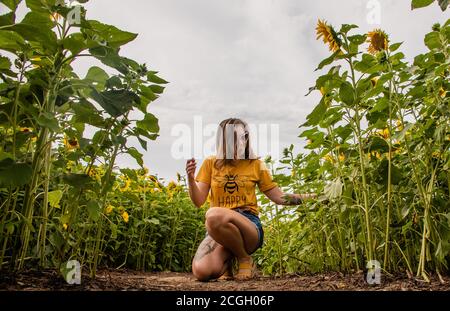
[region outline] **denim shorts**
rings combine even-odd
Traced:
[[[256,226],[258,233],[258,245],[256,248],[250,255],[255,252],[261,247],[262,247],[264,238],[264,233],[261,222],[258,216],[254,215],[254,214],[247,210],[241,210],[237,208],[232,210],[239,213],[244,216],[248,219]],[[206,230],[206,234],[205,237],[209,236],[207,231]]]
[[[257,229],[258,233],[258,244],[257,248],[252,252],[254,252],[261,247],[262,247],[264,238],[264,233],[261,222],[258,216],[254,215],[254,214],[247,210],[234,209],[232,210],[241,214],[247,218],[253,223],[254,223]]]

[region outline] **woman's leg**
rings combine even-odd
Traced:
[[[259,240],[258,237],[258,231],[254,223],[241,214],[226,208],[215,207],[208,209],[206,215],[206,227],[210,236],[218,243],[237,257],[239,261],[248,259],[250,254],[257,248]]]
[[[198,248],[193,260],[192,265],[192,271],[195,277],[200,281],[207,281],[211,279],[219,278],[225,271],[227,267],[225,263],[232,257],[231,253],[221,245],[212,239],[211,236],[207,236],[201,243]]]

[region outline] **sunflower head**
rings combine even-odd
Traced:
[[[329,45],[330,52],[331,51],[336,52],[340,50],[341,44],[341,42],[337,34],[331,25],[328,25],[326,21],[320,20],[319,20],[316,27],[317,40],[322,39],[324,43]]]
[[[379,78],[377,77],[375,77],[370,80],[370,81],[372,85],[372,87],[378,86],[377,85]]]
[[[114,209],[114,206],[110,205],[108,205],[105,211],[108,215],[112,213]]]
[[[70,150],[75,149],[79,147],[78,140],[75,138],[71,138],[65,137],[64,140],[64,144],[66,147],[66,148]]]
[[[123,219],[125,223],[128,223],[129,219],[129,214],[125,211],[124,211],[121,216],[122,216]]]
[[[380,29],[375,29],[367,34],[367,42],[369,43],[368,52],[373,55],[374,55],[381,51],[389,49],[388,48],[388,43],[389,41],[388,36],[385,32]]]

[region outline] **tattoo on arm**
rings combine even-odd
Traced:
[[[202,259],[205,256],[213,252],[214,250],[219,244],[211,238],[209,237],[204,240],[203,240],[198,249],[194,257],[194,261],[198,261]]]
[[[299,205],[303,203],[303,200],[299,197],[292,194],[284,194],[282,197],[283,201],[282,205]]]

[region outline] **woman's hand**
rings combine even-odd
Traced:
[[[192,159],[189,159],[186,164],[186,170],[187,176],[189,180],[194,180],[195,176],[196,166],[196,161],[193,157]]]
[[[263,193],[270,199],[270,200],[277,204],[282,205],[298,205],[302,204],[305,200],[314,199],[318,197],[317,194],[313,193],[307,194],[289,194],[283,193],[279,187],[275,187]]]
[[[191,159],[186,162],[186,170],[188,181],[189,194],[191,199],[195,206],[200,207],[203,205],[207,198],[210,189],[210,185],[206,183],[202,182],[198,182],[195,180],[196,162],[194,158]]]

